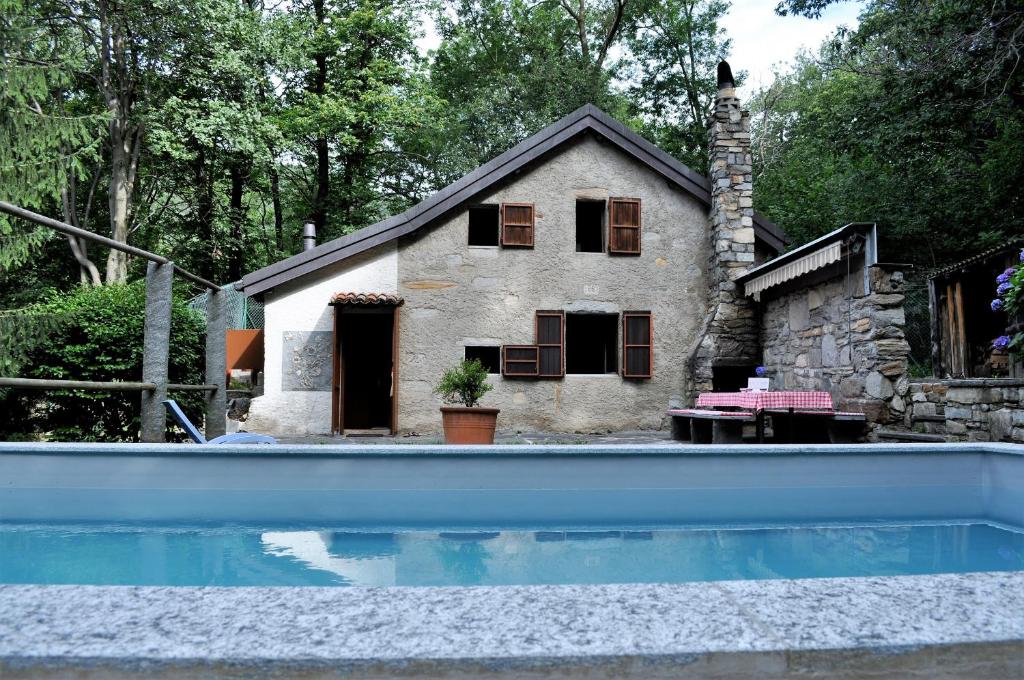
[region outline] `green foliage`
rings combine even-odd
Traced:
[[[910,262],[926,270],[999,243],[1006,237],[1024,232],[1024,194],[1018,190],[1024,180],[1024,73],[1015,56],[1024,46],[1024,32],[1010,27],[1023,25],[1024,13],[1019,4],[1000,0],[992,4],[878,0],[867,5],[859,28],[850,35],[839,34],[815,55],[804,55],[790,73],[781,75],[751,103],[755,115],[755,208],[783,226],[797,245],[854,220],[879,223],[882,257]],[[828,2],[791,2],[786,6],[800,13],[812,13]]]
[[[14,317],[0,316],[0,333],[15,327],[22,340],[23,353],[14,358],[21,364],[20,377],[55,379],[137,382],[141,380],[145,297],[144,284],[140,283],[99,287],[79,287],[68,293],[52,292],[46,300],[21,311]],[[51,391],[47,392],[8,390],[0,405],[0,434],[20,433],[57,441],[138,441],[140,396],[133,392]],[[202,320],[187,307],[183,296],[175,296],[172,314],[169,374],[172,383],[198,384],[203,382],[201,369],[205,328]],[[201,397],[190,393],[179,401],[193,418],[201,415]],[[34,342],[27,341],[30,327],[38,330]],[[12,339],[4,334],[1,345],[8,345]]]
[[[461,404],[467,407],[474,407],[485,394],[494,388],[487,382],[488,372],[477,358],[472,360],[464,360],[459,364],[445,371],[440,381],[434,389],[434,393],[439,394],[446,404]]]

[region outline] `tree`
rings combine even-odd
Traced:
[[[790,231],[800,242],[853,220],[879,221],[884,249],[928,268],[997,243],[1008,235],[1024,233],[1024,206],[1019,187],[1024,178],[1024,113],[1024,71],[1016,62],[1024,32],[1024,11],[1018,4],[999,1],[991,4],[881,0],[867,5],[857,31],[831,41],[816,55],[802,58],[791,73],[779,77],[753,104],[757,113],[755,136],[756,206]]]
[[[630,95],[645,121],[645,130],[655,143],[694,169],[705,172],[708,160],[708,137],[707,118],[717,92],[716,69],[718,63],[728,55],[731,44],[718,24],[730,6],[722,0],[671,0],[653,4],[638,20],[629,40],[634,85],[630,89]]]

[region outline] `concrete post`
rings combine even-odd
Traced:
[[[172,287],[174,268],[172,263],[160,264],[149,262],[147,268],[142,381],[156,385],[155,390],[142,392],[140,440],[146,443],[158,443],[166,441],[166,423],[165,408],[162,403],[167,397],[169,349],[172,306]]]
[[[217,391],[206,392],[205,435],[208,440],[226,433],[226,393],[227,389],[226,322],[226,293],[222,290],[214,291],[207,291],[206,314],[207,320],[205,378],[206,383],[217,385]]]

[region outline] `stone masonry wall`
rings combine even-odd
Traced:
[[[751,149],[750,144],[749,111],[743,110],[735,92],[730,73],[724,82],[720,71],[719,89],[709,123],[710,176],[712,185],[710,224],[711,247],[708,267],[709,301],[709,315],[705,332],[693,356],[693,393],[712,391],[713,368],[721,358],[736,363],[756,364],[758,352],[758,329],[754,302],[744,297],[735,280],[754,266],[755,258],[755,236],[753,226]]]
[[[907,375],[908,345],[904,337],[903,274],[877,265],[870,268],[870,294],[864,293],[863,270],[840,274],[816,284],[797,286],[794,290],[763,302],[761,324],[763,363],[772,381],[772,389],[831,392],[836,409],[866,413],[871,430],[901,420],[906,412],[910,385]]]
[[[902,423],[902,429],[921,434],[939,435],[948,441],[995,441],[1024,443],[1024,381],[1017,379],[994,379],[938,380],[933,379],[911,381],[909,388],[910,402]]]

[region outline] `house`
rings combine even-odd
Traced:
[[[479,358],[494,376],[484,405],[500,408],[500,430],[601,431],[662,427],[666,406],[683,402],[696,390],[738,385],[760,361],[756,309],[734,281],[754,266],[783,251],[787,240],[781,229],[753,213],[749,113],[741,109],[727,64],[722,63],[711,125],[711,178],[694,172],[593,106],[584,106],[402,214],[246,275],[238,288],[265,301],[265,394],[252,402],[249,424],[254,430],[281,433],[321,433],[375,429],[424,433],[440,431],[439,400],[431,391],[443,371],[463,358]]]

